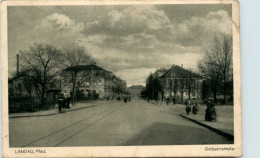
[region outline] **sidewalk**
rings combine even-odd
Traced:
[[[223,105],[215,106],[216,111],[217,115],[217,120],[218,121],[214,122],[205,121],[205,116],[206,106],[204,105],[200,105],[197,115],[192,114],[192,112],[188,115],[184,112],[181,113],[180,116],[205,127],[221,135],[226,136],[230,138],[234,136],[234,123],[233,106],[229,106]]]
[[[158,105],[154,102],[150,101],[151,105],[160,106],[165,107],[166,105],[167,109],[167,110],[171,111],[171,114],[178,115],[182,117],[199,125],[209,129],[221,135],[231,139],[234,135],[234,123],[233,106],[225,105],[221,105],[215,106],[216,111],[217,115],[217,121],[215,122],[211,122],[205,121],[205,117],[206,105],[199,105],[199,110],[197,114],[195,115],[191,112],[188,116],[186,113],[185,105],[181,104],[176,104],[174,105],[171,103],[167,106],[165,102],[158,102]]]
[[[34,112],[15,113],[13,113],[9,114],[9,118],[14,118],[29,117],[46,116],[54,115],[59,114],[57,105],[54,109],[42,111]],[[76,103],[76,106],[71,106],[70,109],[66,109],[66,112],[69,112],[82,109],[88,108],[96,106],[98,106],[94,103],[83,103],[79,102],[81,103]]]

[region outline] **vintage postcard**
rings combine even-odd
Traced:
[[[154,1],[150,0],[126,1],[96,1],[92,0],[86,1],[73,0],[65,1],[8,0],[1,3],[1,46],[2,100],[2,137],[3,157],[159,157],[230,157],[242,155],[241,104],[240,32],[239,11],[239,2],[234,0],[168,0]]]

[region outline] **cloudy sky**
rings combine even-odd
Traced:
[[[127,81],[128,86],[136,84],[144,85],[146,79],[149,74],[159,68],[168,68],[173,64],[182,65],[186,68],[191,68],[196,69],[197,61],[202,57],[202,50],[212,39],[214,35],[220,33],[231,34],[232,30],[231,19],[231,5],[200,5],[148,5],[106,6],[58,6],[52,7],[48,6],[34,7],[30,6],[26,7],[8,7],[8,45],[9,75],[12,76],[16,70],[16,55],[20,49],[26,49],[35,42],[49,43],[55,45],[60,48],[75,43],[86,48],[86,49],[96,60],[98,65],[114,73],[118,76]]]

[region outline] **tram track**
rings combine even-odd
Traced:
[[[95,117],[99,114],[104,113],[106,113],[105,114],[91,122],[92,123],[87,123],[87,125],[82,128],[80,128],[81,129],[77,131],[72,134],[71,134],[64,139],[63,139],[53,146],[58,146],[72,137],[78,134],[84,130],[92,126],[96,123],[102,120],[106,117],[123,107],[122,103],[121,105],[117,106],[116,108],[104,110],[105,111],[98,112],[90,116],[75,122],[70,124],[49,134],[35,140],[23,146],[24,147],[31,147],[36,146],[33,144],[36,144],[47,139],[56,135],[59,133],[61,133],[70,128],[74,126],[78,126],[80,127],[81,124],[84,125],[84,121],[86,121]]]

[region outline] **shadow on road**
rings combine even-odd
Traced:
[[[166,123],[156,122],[129,140],[124,144],[122,145],[194,145],[215,144],[233,144],[234,142],[229,140],[214,133],[207,129],[190,127],[188,126],[173,124]]]

